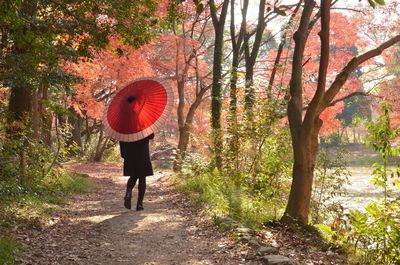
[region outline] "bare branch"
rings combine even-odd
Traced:
[[[356,96],[367,96],[372,95],[368,92],[362,91],[358,91],[351,93],[345,96],[335,100],[331,102],[330,107],[335,105],[340,102],[353,97]]]

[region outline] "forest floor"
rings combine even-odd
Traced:
[[[237,245],[235,241],[221,232],[210,222],[203,220],[196,209],[189,206],[184,197],[172,191],[167,181],[168,173],[159,173],[146,179],[148,185],[145,198],[144,211],[126,210],[123,205],[126,177],[121,176],[121,166],[117,164],[103,163],[74,164],[70,166],[72,171],[89,175],[95,184],[93,190],[87,194],[76,196],[50,219],[36,228],[18,232],[19,236],[29,248],[27,255],[21,259],[20,264],[44,265],[49,264],[155,264],[258,264],[253,262],[242,262],[242,255],[246,254],[244,247]],[[132,199],[132,205],[136,206],[137,187]]]
[[[35,227],[16,231],[18,239],[27,246],[27,253],[19,259],[19,264],[45,265],[50,264],[136,264],[140,265],[204,264],[262,264],[261,259],[248,244],[239,243],[229,232],[224,232],[219,229],[181,194],[174,191],[169,181],[169,173],[160,173],[148,178],[148,184],[143,211],[126,210],[123,205],[126,178],[121,176],[121,165],[112,163],[69,164],[72,171],[89,175],[95,186],[89,193],[75,196],[50,218]],[[271,226],[269,230],[259,232],[258,237],[263,238],[279,249],[279,254],[287,256],[298,264],[345,264],[339,254],[315,241],[312,236],[304,238],[277,224],[275,228]],[[135,207],[136,187],[132,203]]]

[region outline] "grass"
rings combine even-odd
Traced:
[[[257,196],[251,193],[242,185],[236,186],[229,180],[222,180],[217,171],[209,173],[205,173],[195,176],[181,175],[175,176],[174,183],[178,191],[186,193],[192,201],[201,206],[217,221],[222,217],[227,216],[235,220],[241,225],[251,228],[259,228],[264,224],[269,221],[276,219],[281,209],[277,209],[276,205],[277,201]]]
[[[23,248],[19,243],[11,238],[10,238],[2,237],[4,238],[0,238],[0,264],[5,265],[11,265],[16,263],[16,257],[22,252]]]
[[[27,186],[23,186],[19,184],[13,179],[0,183],[0,264],[15,264],[17,258],[23,251],[23,246],[14,239],[12,231],[17,228],[34,226],[39,222],[48,218],[64,204],[67,202],[68,197],[74,194],[88,192],[93,186],[93,184],[87,175],[79,174],[72,174],[60,171],[57,175],[50,176],[34,184]],[[1,235],[9,235],[6,237],[1,237]]]

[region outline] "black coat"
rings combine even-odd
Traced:
[[[121,157],[124,158],[124,165],[123,172],[124,176],[134,176],[138,177],[147,176],[153,175],[153,170],[150,158],[149,147],[149,140],[154,138],[154,134],[152,134],[147,137],[141,140],[133,142],[120,142],[120,147]]]

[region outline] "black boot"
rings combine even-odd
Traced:
[[[143,203],[146,187],[146,178],[144,177],[140,177],[139,180],[138,193],[138,197],[136,210],[139,211],[144,210]]]
[[[131,209],[131,205],[132,191],[127,190],[126,194],[124,198],[124,204],[125,208],[130,209]]]
[[[140,211],[144,210],[143,204],[138,202],[137,204],[136,211]]]

